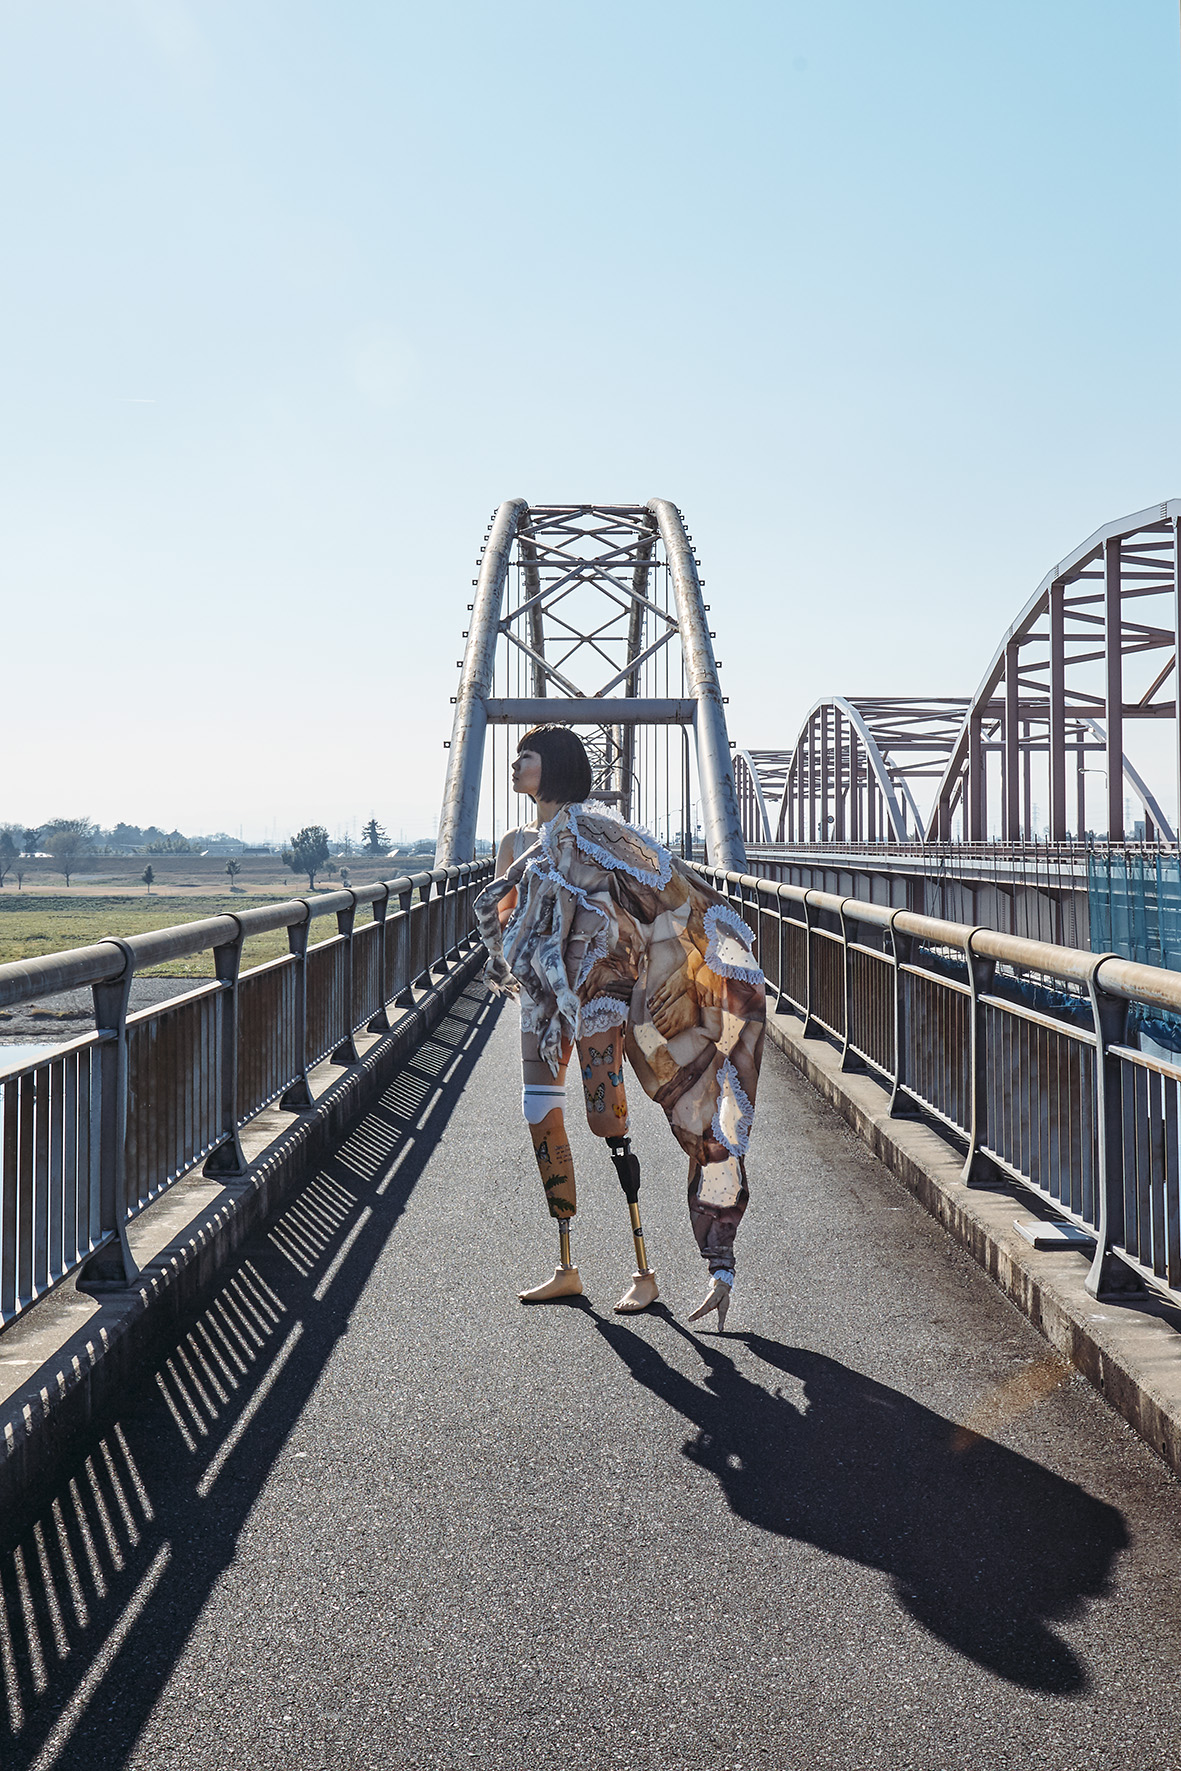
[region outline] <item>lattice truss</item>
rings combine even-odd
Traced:
[[[964,698],[834,698],[818,701],[807,717],[793,752],[749,751],[739,753],[735,773],[747,841],[848,841],[913,840],[924,828],[921,800],[930,800],[945,767],[969,702]]]
[[[560,699],[679,697],[686,693],[679,628],[666,557],[652,514],[642,505],[531,505],[517,533],[500,633],[493,694],[553,699],[555,719],[561,719]],[[606,723],[579,729],[595,767],[595,793],[669,842],[680,843],[693,820],[685,777],[689,749],[682,732]],[[507,727],[492,751],[492,799],[495,824],[524,822],[531,807],[508,792],[508,772],[521,727]]]
[[[1177,558],[1181,500],[1107,524],[1048,574],[1001,642],[973,698],[828,698],[810,710],[793,751],[741,752],[736,779],[747,839],[803,842],[912,840],[1017,841],[1097,834],[1119,841],[1126,838],[1126,802],[1135,805],[1146,837],[1175,838],[1159,799],[1181,795],[1181,754],[1176,689],[1178,638]],[[1128,755],[1129,722],[1156,722],[1135,731],[1137,762]],[[1159,798],[1147,780],[1162,782]]]
[[[1161,793],[1173,799],[1178,767],[1175,677],[1177,650],[1176,558],[1180,504],[1169,503],[1105,526],[1047,575],[998,648],[969,708],[952,752],[931,818],[929,834],[946,839],[1019,841],[1046,834],[1054,841],[1095,832],[1120,841],[1126,837],[1126,801],[1139,807],[1147,835],[1174,836],[1146,774],[1162,783]],[[1128,732],[1129,722],[1169,722],[1165,726]],[[1137,763],[1128,754],[1129,739],[1137,744]]]

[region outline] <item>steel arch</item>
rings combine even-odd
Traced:
[[[911,840],[922,831],[922,818],[911,783],[918,778],[938,778],[967,704],[964,700],[826,697],[817,702],[806,718],[792,754],[780,808],[775,841],[817,841],[834,840],[875,842]]]
[[[1181,619],[1177,565],[1181,550],[1181,500],[1171,500],[1106,524],[1050,570],[1005,634],[971,698],[825,697],[808,714],[793,752],[741,752],[752,781],[743,785],[746,835],[772,827],[766,812],[769,776],[758,759],[791,757],[774,832],[777,841],[902,840],[987,842],[993,821],[1006,842],[1040,838],[1033,791],[1034,770],[1045,776],[1049,839],[1087,835],[1086,774],[1104,774],[1107,840],[1125,840],[1124,794],[1143,806],[1146,837],[1177,841],[1156,794],[1125,753],[1125,725],[1139,719],[1173,720],[1172,759],[1181,807],[1181,725],[1175,688]],[[925,816],[913,787],[920,781],[936,782],[933,804]],[[1073,817],[1068,804],[1073,773]],[[1161,698],[1172,677],[1171,698]]]
[[[734,754],[734,776],[744,840],[748,843],[765,843],[773,840],[773,820],[783,793],[791,751],[741,750]]]
[[[546,719],[599,729],[604,797],[614,798],[628,816],[635,770],[636,729],[653,724],[678,724],[693,731],[708,859],[712,864],[742,871],[746,857],[721,690],[692,543],[676,505],[654,497],[645,505],[592,504],[532,505],[523,499],[506,500],[493,515],[482,552],[457,695],[436,854],[437,864],[446,867],[473,858],[488,723],[529,725]],[[680,697],[642,697],[637,692],[643,666],[675,638],[679,647],[683,689]],[[492,696],[498,647],[514,648],[530,662],[532,698]],[[674,619],[647,594],[650,572],[668,567],[676,612]],[[580,622],[569,613],[585,592],[598,593],[604,606],[600,616]],[[506,613],[504,593],[514,559],[525,585],[524,598]],[[575,668],[584,673],[589,659],[597,675],[606,660],[609,674],[593,687],[575,679]]]
[[[971,701],[945,771],[927,827],[927,839],[950,840],[957,810],[964,841],[987,841],[989,814],[988,753],[999,752],[1001,760],[1000,810],[1003,839],[1014,841],[1032,836],[1030,761],[1039,752],[1048,758],[1049,839],[1065,840],[1072,820],[1076,837],[1085,834],[1085,755],[1102,753],[1105,763],[1108,840],[1124,840],[1124,791],[1130,787],[1165,840],[1176,839],[1154,796],[1124,752],[1124,725],[1128,719],[1177,719],[1176,699],[1160,701],[1159,692],[1176,672],[1178,640],[1177,558],[1181,500],[1171,500],[1106,524],[1048,572],[1001,641]],[[1135,701],[1127,701],[1127,660],[1162,652],[1169,654]],[[1134,618],[1125,607],[1153,598],[1169,599],[1168,621]],[[1076,789],[1074,819],[1068,817],[1068,773],[1073,765]],[[1095,666],[1098,681],[1078,681],[1087,666]],[[1181,756],[1174,732],[1174,757],[1181,789]]]

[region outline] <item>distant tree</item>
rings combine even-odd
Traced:
[[[54,819],[41,834],[41,842],[56,864],[56,869],[64,875],[67,890],[70,885],[71,877],[82,857],[93,851],[95,828],[87,818],[73,819]]]
[[[153,885],[155,876],[152,866],[148,864],[141,875],[141,879],[150,893]]]
[[[225,872],[229,876],[231,891],[236,890],[235,881],[237,876],[241,873],[242,869],[241,863],[238,860],[232,859],[226,863]]]
[[[334,876],[337,870],[334,862],[329,860],[324,864],[323,872],[330,878]]]
[[[350,876],[348,868],[342,866],[340,870],[340,878],[342,887],[349,888],[350,882]]]
[[[354,852],[354,848],[351,837],[346,830],[345,836],[335,845],[335,853],[346,858],[351,858]]]
[[[26,828],[23,832],[21,838],[22,853],[31,858],[37,853],[41,838],[41,830],[37,828]]]
[[[2,825],[0,829],[0,889],[3,886],[6,874],[13,869],[20,855],[22,834],[20,829],[11,825]]]
[[[290,839],[289,847],[283,850],[281,858],[284,865],[294,872],[306,874],[310,889],[315,890],[315,876],[328,859],[330,851],[329,837],[326,828],[321,826],[305,827],[295,836]]]
[[[389,851],[390,839],[375,817],[371,818],[362,830],[362,841],[364,849],[370,856],[375,858],[383,856]]]

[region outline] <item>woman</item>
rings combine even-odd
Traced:
[[[510,862],[507,838],[498,857],[498,876],[476,902],[479,929],[491,956],[484,976],[494,989],[520,990],[524,1109],[551,1215],[559,1225],[560,1261],[552,1280],[521,1294],[523,1302],[541,1302],[582,1292],[581,1278],[570,1256],[569,1225],[577,1209],[573,1165],[564,1125],[567,1064],[576,1046],[590,1130],[606,1140],[631,1210],[639,1270],[615,1310],[642,1311],[659,1296],[656,1276],[647,1263],[638,1210],[639,1167],[630,1147],[622,1061],[624,1049],[646,1093],[660,1105],[689,1160],[689,1212],[695,1238],[710,1270],[710,1290],[690,1321],[716,1310],[723,1327],[734,1280],[734,1236],[749,1199],[744,1165],[765,1028],[764,985],[752,952],[753,935],[724,899],[660,845],[601,804],[587,803],[592,777],[584,746],[569,728],[543,725],[522,736],[513,770],[513,786],[536,801],[539,829],[536,843]],[[503,933],[499,907],[513,895],[516,907]]]

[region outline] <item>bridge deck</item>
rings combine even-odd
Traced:
[[[768,1050],[731,1335],[695,1335],[681,1320],[703,1289],[684,1214],[682,1161],[647,1102],[636,1113],[647,1230],[669,1308],[623,1322],[609,1311],[631,1265],[625,1211],[607,1161],[575,1127],[582,1199],[577,1248],[589,1298],[526,1312],[514,1292],[552,1264],[552,1247],[516,1106],[515,1011],[498,1012],[472,988],[314,1185],[249,1250],[241,1268],[28,1535],[3,1556],[0,1680],[8,1711],[4,1766],[360,1769],[463,1766],[718,1771],[722,1768],[1176,1765],[1181,1551],[1174,1479],[891,1179],[778,1053]]]

